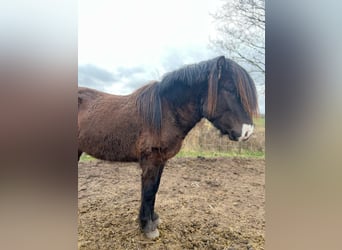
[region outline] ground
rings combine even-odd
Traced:
[[[137,219],[140,202],[140,177],[141,171],[136,163],[113,163],[102,161],[85,161],[79,163],[79,181],[78,204],[79,226],[79,250],[97,249],[192,249],[259,250],[264,249],[265,238],[265,159],[231,158],[173,158],[168,162],[163,174],[156,202],[155,208],[161,219],[159,227],[160,237],[155,241],[146,239],[140,231]]]

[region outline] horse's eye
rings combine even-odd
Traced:
[[[235,93],[235,86],[234,86],[231,84],[227,85],[224,85],[223,88],[233,94]]]

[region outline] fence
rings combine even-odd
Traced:
[[[183,151],[220,152],[224,152],[241,153],[242,151],[257,152],[265,152],[265,128],[262,126],[257,126],[254,132],[251,137],[247,141],[241,142],[234,142],[230,140],[227,136],[222,136],[218,130],[213,127],[211,123],[204,119],[196,125],[190,132],[185,139],[183,143],[182,149]]]

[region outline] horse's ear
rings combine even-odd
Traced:
[[[218,75],[218,79],[222,78],[221,77],[222,68],[224,68],[226,63],[226,60],[224,56],[220,56],[217,60],[217,65]]]
[[[217,59],[217,63],[218,69],[220,67],[224,67],[226,62],[225,56],[221,56]]]

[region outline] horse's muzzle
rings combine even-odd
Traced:
[[[254,130],[254,125],[247,124],[243,124],[242,127],[241,132],[241,136],[236,139],[239,141],[244,141],[248,139],[252,134]]]

